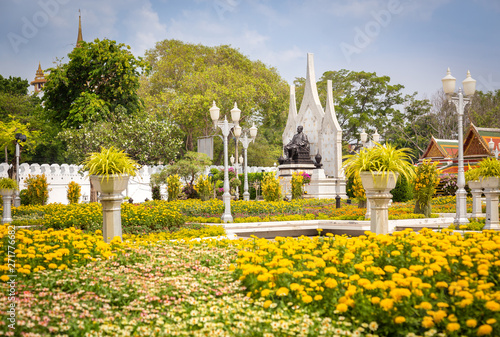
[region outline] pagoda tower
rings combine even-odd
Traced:
[[[37,71],[36,72],[35,80],[30,83],[30,84],[34,86],[35,93],[40,93],[44,85],[47,81],[45,78],[45,76],[43,70],[42,70],[40,62],[39,61],[39,66]]]

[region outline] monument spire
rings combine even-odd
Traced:
[[[39,61],[39,66],[37,71],[36,72],[35,80],[29,83],[34,86],[34,90],[36,94],[37,93],[41,92],[42,89],[47,80],[46,81],[44,73],[41,67],[41,63]]]
[[[79,23],[78,34],[77,38],[76,47],[78,47],[80,46],[80,42],[83,41],[82,33],[81,18],[81,12],[79,8]]]

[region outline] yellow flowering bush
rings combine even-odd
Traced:
[[[304,181],[304,177],[301,172],[293,172],[291,181],[292,193],[292,199],[298,199],[302,198]]]
[[[264,198],[264,200],[268,202],[273,201],[277,201],[281,200],[282,196],[281,188],[280,183],[280,178],[276,178],[275,172],[265,172],[263,178],[261,185],[262,190],[262,194]]]
[[[67,198],[69,202],[69,203],[73,204],[74,203],[78,203],[79,199],[81,195],[81,188],[79,184],[73,181],[72,181],[68,184],[67,189]]]
[[[436,187],[439,185],[440,177],[439,179],[440,170],[437,168],[438,162],[431,163],[431,159],[425,160],[417,167],[414,182],[414,197],[416,201],[414,213],[423,214],[429,217],[431,213],[431,204],[432,198],[436,191]]]
[[[175,174],[167,177],[167,186],[168,200],[170,201],[176,201],[181,191],[181,184],[179,175]]]
[[[296,239],[278,237],[271,241],[254,237],[239,253],[234,268],[234,276],[244,284],[248,296],[260,301],[269,300],[279,306],[292,305],[310,312],[320,312],[327,317],[342,317],[354,324],[361,322],[378,322],[378,336],[405,336],[409,333],[428,334],[431,330],[451,336],[491,334],[500,335],[500,327],[496,322],[500,320],[500,287],[498,280],[500,273],[500,233],[493,231],[462,235],[446,230],[439,232],[424,229],[420,234],[409,230],[388,235],[378,235],[368,232],[358,238],[349,238],[344,236],[307,238],[303,237]],[[480,327],[488,325],[492,330]]]
[[[202,201],[205,201],[209,199],[213,193],[213,184],[209,176],[207,175],[199,175],[194,186],[194,188],[200,195]]]

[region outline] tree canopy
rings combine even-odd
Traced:
[[[52,68],[48,69],[47,82],[44,87],[44,94],[43,98],[48,117],[52,121],[68,128],[79,128],[84,122],[108,120],[118,106],[123,106],[129,115],[140,111],[142,104],[137,92],[139,85],[139,77],[147,68],[147,63],[140,58],[133,57],[129,46],[108,39],[101,40],[97,39],[92,42],[82,42],[68,54],[69,61]]]
[[[222,116],[228,115],[236,101],[242,112],[240,126],[249,128],[254,122],[266,130],[259,135],[275,146],[281,146],[281,133],[286,121],[288,94],[288,86],[274,68],[268,67],[260,61],[251,61],[237,50],[226,45],[211,47],[186,43],[176,40],[165,40],[157,43],[154,49],[146,51],[146,60],[151,64],[151,73],[141,79],[141,96],[145,101],[147,111],[163,119],[172,120],[184,133],[185,151],[194,151],[197,137],[213,134],[213,124],[210,118],[209,110],[214,100],[221,111]]]

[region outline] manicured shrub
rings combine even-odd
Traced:
[[[394,189],[390,192],[393,196],[393,202],[405,202],[413,199],[413,189],[411,185],[408,181],[404,176],[400,176],[398,180]]]
[[[155,200],[161,200],[161,190],[159,185],[154,185],[150,188],[152,188],[152,199]]]

